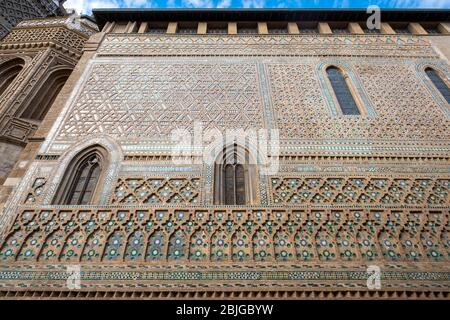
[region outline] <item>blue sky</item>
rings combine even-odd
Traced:
[[[92,8],[364,8],[370,5],[377,5],[383,8],[450,8],[450,0],[66,0],[65,8],[73,8],[82,13],[87,14],[91,13]]]

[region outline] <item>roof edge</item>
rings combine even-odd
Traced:
[[[255,9],[251,8],[213,8],[209,9],[189,8],[172,8],[174,9],[160,8],[137,9],[131,8],[98,8],[93,10],[93,14],[101,30],[107,21],[167,21],[171,20],[176,21],[259,21],[365,21],[370,15],[365,8],[340,9],[332,8],[327,9],[309,8],[278,8],[274,9],[266,8]],[[450,21],[450,9],[381,9],[381,18],[385,21],[412,22],[441,21]]]

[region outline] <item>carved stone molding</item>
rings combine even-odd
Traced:
[[[0,43],[0,50],[29,49],[46,47],[51,46],[60,50],[65,51],[71,55],[80,55],[83,47],[88,38],[88,36],[77,31],[69,29],[63,25],[56,25],[54,26],[48,26],[36,28],[14,28]]]

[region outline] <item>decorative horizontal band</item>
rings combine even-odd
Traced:
[[[446,264],[450,256],[449,210],[307,210],[229,209],[144,209],[128,210],[90,209],[24,210],[16,219],[1,242],[0,260],[7,262],[35,262],[96,263],[113,264],[118,262],[163,264],[171,263],[213,263],[219,265],[230,263],[267,262],[279,263],[294,262],[316,262],[325,263],[344,262],[377,263],[391,262],[402,263],[435,262]]]
[[[4,290],[0,289],[0,298],[13,299],[33,298],[52,299],[143,299],[198,299],[202,300],[207,299],[301,299],[330,299],[334,300],[339,299],[381,299],[385,300],[398,299],[448,299],[450,296],[450,292],[443,290],[405,291],[407,290],[381,290],[377,291],[361,290],[345,290],[341,289],[330,291],[329,289],[301,290],[241,290],[232,291],[231,289],[215,290],[168,290],[158,291],[154,289],[147,288],[146,290],[101,290],[95,289],[79,291],[80,290],[57,290],[53,288],[48,290],[28,289],[16,289]]]

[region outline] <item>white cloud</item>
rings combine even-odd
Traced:
[[[417,5],[418,7],[427,8],[449,8],[450,6],[450,1],[448,0],[417,0]]]
[[[120,7],[120,2],[117,0],[68,0],[64,5],[65,8],[71,8],[75,9],[78,13],[89,14],[90,14],[92,9],[95,8],[116,8]]]
[[[183,0],[182,3],[185,6],[193,8],[209,8],[214,7],[212,0]]]
[[[381,7],[386,7],[388,6],[394,8],[449,8],[450,6],[450,0],[384,0],[377,4]]]
[[[85,0],[68,0],[68,1],[64,3],[64,7],[68,9],[74,9],[79,13],[84,12],[84,10]]]
[[[242,0],[242,7],[247,8],[261,8],[265,7],[266,0]]]
[[[231,6],[231,0],[222,0],[217,4],[217,8],[227,8]]]
[[[143,0],[124,0],[123,4],[124,2],[125,7],[140,7],[151,6],[151,1]]]
[[[95,0],[93,1],[88,1],[89,3],[90,8],[114,8],[119,7],[120,3],[118,1],[114,0]]]
[[[335,0],[333,4],[333,8],[348,8],[349,6],[349,0]]]

